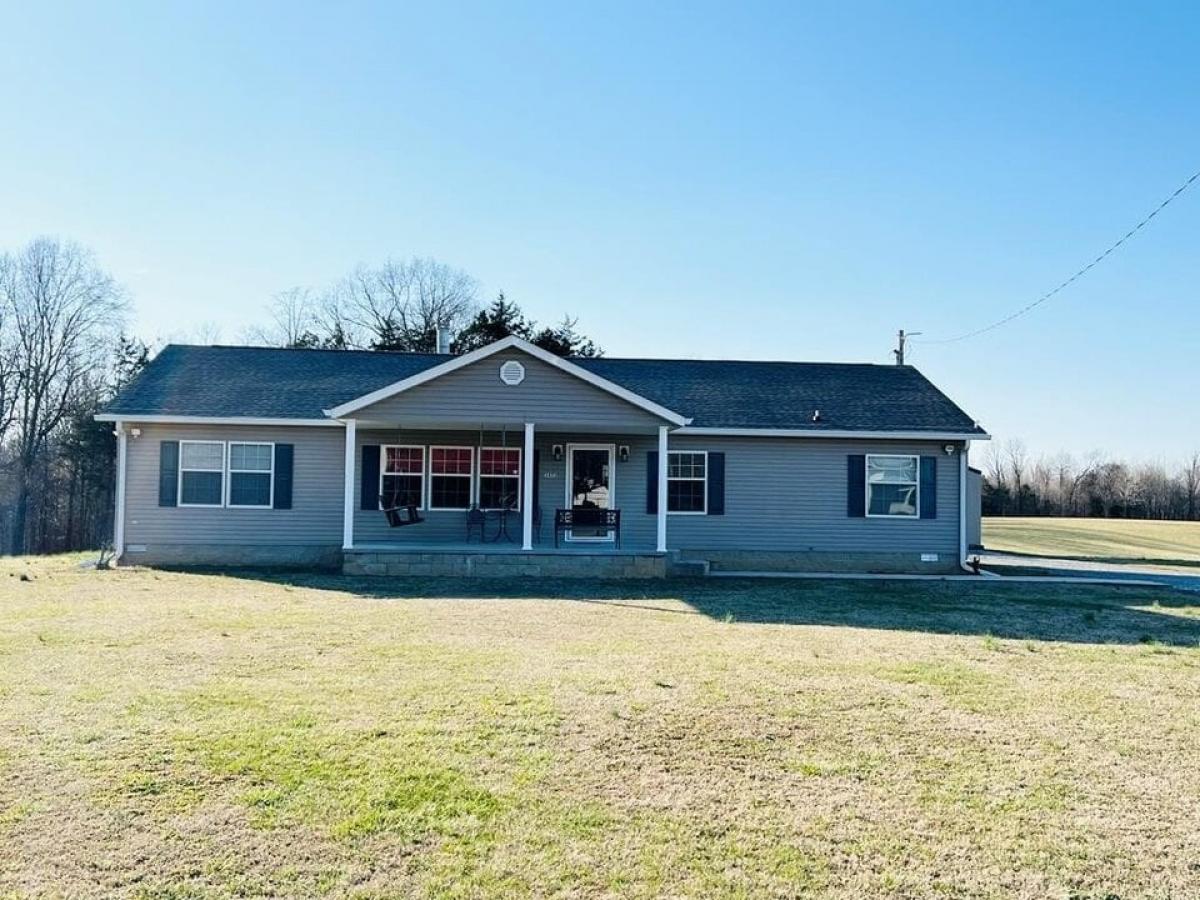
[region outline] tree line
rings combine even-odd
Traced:
[[[46,553],[100,548],[111,541],[114,500],[116,439],[111,424],[95,422],[94,416],[145,367],[157,348],[129,334],[129,302],[119,283],[101,267],[88,249],[68,241],[41,237],[18,249],[0,254],[0,553]],[[439,328],[450,334],[452,353],[464,353],[509,335],[517,335],[561,356],[597,356],[603,351],[577,329],[577,319],[567,316],[554,326],[536,323],[502,293],[486,306],[480,302],[478,283],[464,272],[430,259],[410,259],[360,267],[328,287],[317,289],[297,287],[283,291],[268,302],[263,324],[245,333],[242,343],[281,347],[433,352]]]
[[[1130,518],[1195,521],[1200,519],[1200,450],[1173,467],[1161,462],[1136,463],[1104,457],[1096,451],[1080,459],[1068,453],[1033,458],[1022,441],[1012,440],[999,447],[989,446],[983,467],[982,510],[984,515]]]

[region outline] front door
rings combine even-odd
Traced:
[[[574,509],[614,509],[614,445],[581,444],[568,446],[567,503]],[[603,529],[577,527],[567,534],[569,540],[612,540],[612,535]]]

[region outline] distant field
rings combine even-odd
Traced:
[[[1108,519],[1046,518],[1018,518],[996,517],[983,519],[983,541],[988,549],[1040,555],[1104,560],[1112,562],[1129,561],[1148,561],[1182,563],[1200,565],[1200,522],[1172,522]]]

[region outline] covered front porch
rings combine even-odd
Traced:
[[[548,554],[578,558],[655,556],[667,553],[667,504],[648,505],[648,495],[666,496],[668,426],[634,423],[618,431],[580,424],[539,427],[537,422],[465,424],[347,419],[346,423],[343,549],[347,558],[366,562],[376,574],[384,564],[403,569],[399,554],[462,554],[495,557]],[[420,564],[433,566],[442,560],[422,560]],[[387,554],[388,560],[364,558]]]
[[[666,496],[668,483],[668,432],[687,423],[684,417],[520,339],[507,338],[326,411],[345,426],[343,549],[351,569],[413,575],[412,567],[469,566],[508,567],[508,575],[546,568],[533,557],[572,559],[577,569],[586,561],[611,560],[603,566],[616,569],[636,564],[627,560],[659,559],[639,565],[661,569],[667,549],[667,505],[649,499]]]

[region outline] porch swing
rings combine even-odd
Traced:
[[[389,527],[394,528],[407,526],[421,523],[426,521],[419,513],[417,504],[398,504],[396,492],[394,492],[390,500],[381,493],[379,500],[381,510],[384,514]],[[397,444],[402,439],[398,430],[397,437]]]

